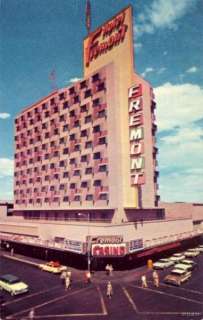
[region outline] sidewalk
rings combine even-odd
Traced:
[[[113,271],[113,275],[106,275],[106,271],[95,271],[92,276],[92,280],[97,283],[107,281],[118,282],[131,282],[142,277],[140,276],[151,272],[152,271],[145,266],[143,266],[138,268],[129,270],[119,271]],[[47,261],[31,257],[25,256],[19,254],[15,254],[15,252],[13,256],[8,252],[6,251],[2,251],[1,255],[6,258],[13,260],[14,260],[38,267],[39,264],[45,264]],[[75,276],[84,279],[84,274],[85,270],[79,270],[68,266],[68,269],[72,272],[73,276]]]

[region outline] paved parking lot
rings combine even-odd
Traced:
[[[82,319],[86,320],[93,319],[110,319],[115,320],[119,319],[161,320],[174,320],[178,319],[199,320],[203,319],[203,275],[202,271],[203,263],[203,253],[194,260],[198,263],[198,268],[193,271],[192,278],[186,283],[180,287],[176,287],[164,284],[162,280],[164,276],[168,271],[160,271],[160,284],[159,288],[155,288],[152,281],[152,272],[145,267],[136,270],[126,271],[116,271],[111,278],[114,292],[112,299],[106,298],[106,284],[109,279],[104,272],[96,272],[93,277],[93,282],[90,286],[84,283],[84,272],[73,270],[73,284],[71,290],[65,291],[64,287],[58,275],[40,271],[36,266],[27,264],[19,261],[10,259],[5,257],[1,257],[1,274],[9,273],[17,275],[21,279],[29,285],[29,293],[14,297],[10,296],[8,293],[4,293],[5,302],[3,305],[2,313],[4,313],[3,319],[26,319],[31,308],[34,307],[35,311],[35,319]],[[140,275],[147,272],[148,288],[141,288],[140,279]]]

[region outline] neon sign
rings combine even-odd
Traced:
[[[122,12],[122,13],[115,17],[115,18],[98,29],[89,36],[88,43],[85,54],[86,56],[86,66],[88,67],[91,61],[95,60],[96,59],[100,56],[106,53],[124,41],[126,33],[128,27],[125,23],[124,25],[125,19],[125,12]]]

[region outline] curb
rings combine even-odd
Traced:
[[[18,261],[32,265],[37,266],[39,265],[39,263],[31,262],[31,261],[19,258],[17,258],[17,257],[4,254],[1,256],[5,257],[9,259]]]

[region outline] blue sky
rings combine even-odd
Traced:
[[[203,202],[203,104],[203,4],[202,0],[138,0],[134,1],[124,0],[91,0],[92,22],[92,30],[115,14],[124,7],[131,4],[134,12],[134,33],[135,63],[137,72],[150,82],[154,88],[157,102],[158,145],[159,149],[160,188],[159,192],[163,201],[176,201]],[[50,72],[55,68],[57,85],[59,88],[70,84],[75,78],[82,78],[82,40],[86,36],[85,21],[85,0],[1,0],[0,21],[0,36],[1,40],[0,49],[0,143],[0,199],[12,199],[13,181],[13,121],[16,115],[22,108],[31,104],[50,93],[51,89],[49,78]]]

